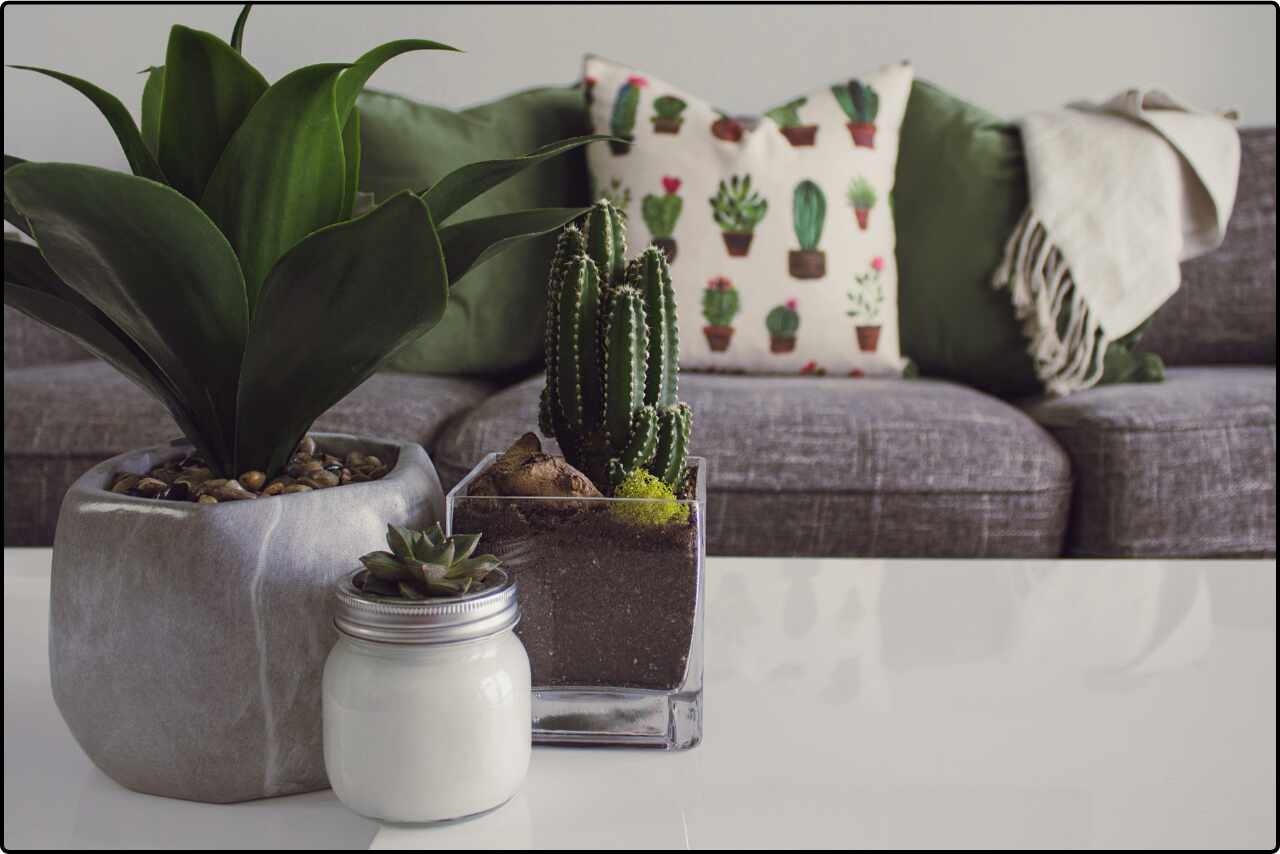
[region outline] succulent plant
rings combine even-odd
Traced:
[[[750,175],[733,175],[728,182],[721,180],[718,186],[717,194],[709,200],[715,221],[723,231],[730,233],[751,233],[767,214],[768,202],[757,193],[752,192]]]
[[[793,225],[798,242],[803,250],[814,250],[818,246],[825,221],[826,204],[825,197],[818,185],[809,179],[798,182],[793,195]]]
[[[628,264],[625,259],[626,235],[624,218],[605,200],[592,207],[582,229],[571,225],[560,235],[549,278],[546,345],[546,382],[540,403],[539,422],[543,435],[556,438],[566,459],[605,491],[642,467],[675,489],[682,484],[687,457],[692,418],[690,408],[678,400],[678,352],[676,300],[664,251],[650,246]]]
[[[645,223],[654,238],[671,238],[682,210],[683,200],[676,194],[681,186],[680,179],[666,175],[663,179],[664,194],[660,196],[652,194],[646,195],[642,200],[642,213]]]
[[[652,104],[657,118],[672,120],[681,120],[681,113],[687,108],[687,103],[683,100],[673,96],[667,95],[656,98]]]
[[[703,316],[711,326],[729,326],[740,309],[740,300],[738,291],[734,288],[730,280],[724,277],[715,277],[709,281],[703,295]]]
[[[797,110],[807,103],[807,98],[801,97],[765,112],[764,115],[775,122],[781,128],[799,127],[802,123]]]
[[[777,306],[770,311],[766,317],[766,327],[770,335],[777,338],[794,338],[797,334],[800,323],[796,300],[792,299],[781,305]]]
[[[581,213],[578,209],[530,210],[450,223],[465,203],[528,167],[600,137],[580,137],[544,147],[526,157],[469,164],[422,192],[402,192],[355,217],[360,158],[357,94],[383,63],[408,51],[454,49],[428,40],[401,40],[377,47],[352,63],[302,67],[271,84],[241,56],[247,6],[228,41],[179,25],[170,31],[165,66],[150,69],[143,96],[141,130],[118,99],[85,81],[55,71],[28,68],[74,87],[103,113],[122,146],[133,175],[67,163],[30,163],[5,155],[4,218],[34,241],[4,240],[5,304],[69,335],[160,400],[216,475],[229,478],[249,469],[276,476],[313,421],[364,381],[396,350],[432,329],[444,313],[451,283],[513,242],[557,229]]]
[[[846,84],[838,84],[831,87],[831,91],[851,122],[861,124],[873,124],[877,118],[879,101],[877,93],[873,87],[854,78]]]
[[[877,194],[871,183],[863,175],[853,179],[848,192],[848,198],[850,205],[856,209],[870,210],[877,202]]]
[[[625,154],[629,149],[629,143],[634,140],[634,131],[641,90],[648,85],[645,78],[633,75],[620,87],[615,100],[610,120],[610,131],[621,141],[610,141],[610,148],[616,154]]]
[[[375,551],[359,558],[366,570],[356,575],[355,585],[366,595],[420,600],[436,597],[461,596],[483,582],[490,572],[500,566],[500,560],[491,554],[474,556],[481,534],[458,534],[446,537],[438,522],[428,531],[415,531],[388,524],[387,541],[390,551]]]
[[[884,265],[883,257],[877,256],[870,261],[869,271],[854,275],[855,287],[847,292],[849,307],[846,313],[851,319],[869,322],[878,320],[883,302],[883,291],[880,280]]]

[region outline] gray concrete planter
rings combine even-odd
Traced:
[[[186,445],[159,446],[122,455],[92,468],[71,487],[61,506],[53,552],[49,653],[54,700],[75,738],[99,769],[127,788],[153,794],[209,802],[232,802],[320,789],[328,786],[322,754],[320,683],[324,661],[335,638],[330,605],[333,582],[356,566],[356,557],[383,545],[387,523],[421,527],[443,518],[443,494],[433,464],[419,445],[316,433],[325,448],[339,454],[358,448],[396,464],[382,480],[311,492],[208,506],[115,495],[106,488],[114,472],[140,472],[188,450]]]

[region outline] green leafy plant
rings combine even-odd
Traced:
[[[878,114],[879,98],[874,88],[854,78],[845,84],[838,84],[831,87],[831,91],[851,122],[859,124],[874,124]]]
[[[868,210],[875,206],[877,195],[873,186],[865,177],[859,176],[852,181],[848,193],[848,200],[851,206],[856,209]]]
[[[683,201],[677,194],[681,184],[678,178],[667,176],[663,178],[664,195],[647,194],[642,201],[642,216],[653,238],[671,238],[683,206]]]
[[[402,192],[355,217],[360,158],[357,94],[382,63],[409,51],[454,49],[430,40],[401,40],[377,47],[351,63],[306,66],[270,84],[240,54],[248,6],[238,19],[230,42],[183,26],[172,27],[164,65],[151,68],[143,96],[141,129],[118,99],[88,82],[48,69],[29,69],[69,84],[98,107],[117,136],[133,174],[63,163],[30,163],[5,155],[5,218],[35,242],[4,241],[5,303],[71,336],[161,401],[216,475],[228,477],[250,469],[277,474],[314,419],[364,381],[397,349],[431,330],[444,312],[452,282],[516,241],[553,231],[582,213],[578,208],[529,210],[458,222],[454,215],[470,200],[529,167],[601,137],[580,137],[555,143],[523,157],[468,164],[421,192]]]
[[[638,526],[661,526],[672,522],[687,523],[689,516],[689,508],[678,501],[671,487],[647,471],[638,468],[626,475],[620,484],[615,488],[614,497],[640,500],[618,502],[609,507],[614,517]]]
[[[625,186],[621,180],[615,177],[611,179],[608,189],[601,189],[594,193],[595,198],[606,200],[619,210],[622,216],[627,217],[626,210],[630,205],[632,196],[630,188]]]
[[[387,541],[390,551],[375,551],[359,558],[366,570],[357,574],[354,583],[359,590],[369,596],[422,600],[434,597],[460,596],[483,583],[489,574],[500,566],[500,561],[491,554],[473,556],[481,538],[481,534],[459,534],[446,537],[438,521],[431,530],[415,531],[388,524]]]
[[[643,467],[674,489],[683,482],[692,422],[691,409],[678,400],[678,353],[676,301],[666,257],[660,248],[649,247],[627,264],[625,222],[613,205],[601,200],[591,209],[582,228],[570,226],[561,233],[549,276],[546,347],[546,381],[540,402],[539,423],[543,435],[556,438],[566,459],[593,480],[603,491],[622,482],[628,474]]]
[[[771,337],[783,339],[792,339],[796,337],[800,323],[796,300],[792,299],[772,309],[766,317],[766,327]]]
[[[825,197],[818,185],[807,179],[798,183],[793,192],[793,227],[798,241],[802,249],[810,251],[815,250],[820,240],[825,220],[826,204]]]
[[[883,303],[883,291],[880,280],[884,265],[884,261],[879,255],[871,260],[869,271],[854,275],[855,288],[847,292],[849,307],[845,314],[856,321],[869,322],[878,321]]]
[[[653,103],[655,115],[650,120],[656,125],[665,125],[671,127],[678,127],[683,121],[682,114],[688,104],[683,100],[677,97],[667,95],[656,98]]]
[[[781,128],[801,127],[802,121],[799,115],[799,108],[807,104],[807,98],[801,97],[765,112],[764,115],[775,122]]]
[[[738,291],[734,288],[730,280],[724,277],[715,277],[708,282],[703,294],[703,315],[709,325],[725,327],[730,326],[740,309],[740,300]]]
[[[709,200],[715,221],[723,231],[730,233],[751,233],[767,214],[768,204],[766,199],[751,190],[751,175],[733,175],[728,182],[721,180],[718,186],[717,194]]]

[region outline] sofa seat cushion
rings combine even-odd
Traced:
[[[4,378],[4,457],[5,545],[12,546],[50,545],[62,496],[73,481],[94,464],[129,449],[166,442],[180,435],[176,426],[161,405],[105,363],[94,360],[5,371]],[[316,430],[365,434],[419,442],[429,448],[445,422],[481,402],[495,387],[485,382],[423,375],[377,374],[315,422]]]
[[[679,393],[694,410],[693,453],[709,459],[708,550],[715,554],[787,554],[829,556],[1058,556],[1069,506],[1070,474],[1067,457],[1050,436],[1017,409],[973,390],[941,381],[754,377],[683,373]],[[537,376],[497,394],[445,429],[435,448],[436,463],[446,485],[461,479],[486,452],[503,449],[534,425],[542,378]]]
[[[1025,410],[1053,434],[1070,454],[1076,482],[1068,541],[1068,552],[1082,556],[1177,557],[1275,555],[1276,545],[1276,372],[1274,367],[1225,366],[1168,369],[1164,383],[1100,387],[1059,399],[1029,402]]]

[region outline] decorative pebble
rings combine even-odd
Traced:
[[[161,480],[153,477],[143,477],[137,483],[134,488],[142,497],[155,498],[160,496],[168,490],[168,484]]]
[[[214,504],[219,503],[217,498],[212,495],[206,494],[198,496],[197,503],[204,504]]]
[[[305,484],[297,483],[286,486],[283,490],[283,494],[291,494],[312,491],[311,487]]]
[[[139,475],[126,474],[117,476],[117,478],[111,489],[112,492],[122,494],[127,493],[134,488],[141,479]]]
[[[247,489],[256,491],[262,489],[266,481],[266,477],[263,472],[256,470],[251,470],[244,473],[239,477],[239,481],[242,486]]]

